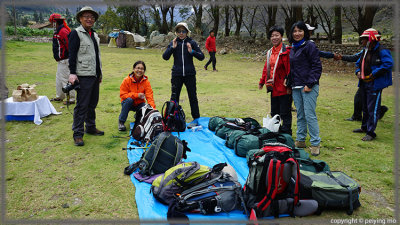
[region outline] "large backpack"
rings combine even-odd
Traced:
[[[215,178],[204,181],[180,193],[176,194],[176,201],[172,204],[169,205],[169,215],[171,214],[172,210],[182,212],[198,212],[205,215],[223,212],[229,212],[236,209],[245,210],[247,216],[247,210],[245,206],[241,184],[229,174],[221,171]]]
[[[270,143],[281,143],[290,147],[291,148],[295,147],[293,139],[289,134],[284,133],[268,132],[269,130],[265,128],[261,128],[268,131],[266,133],[258,131],[245,133],[236,137],[233,146],[234,150],[237,156],[246,157],[247,152],[252,149],[259,149],[266,145]]]
[[[186,159],[186,152],[191,150],[187,146],[187,142],[183,140],[183,141],[168,132],[162,132],[154,141],[151,145],[142,155],[140,160],[136,162],[131,164],[125,168],[124,172],[126,175],[130,175],[138,169],[140,174],[146,176],[150,176],[155,174],[159,174],[163,173],[180,162],[182,158]]]
[[[223,166],[219,166],[220,164],[215,165],[212,169],[207,166],[203,166],[196,162],[184,162],[173,167],[169,169],[162,175],[156,178],[153,182],[151,187],[151,191],[156,199],[161,202],[168,205],[176,199],[176,193],[180,193],[185,190],[213,177],[213,174],[218,173],[223,169]]]
[[[299,185],[300,175],[298,163],[293,157],[293,151],[287,146],[280,143],[271,143],[252,155],[249,159],[248,163],[249,169],[249,173],[244,188],[244,193],[246,204],[251,210],[250,216],[254,218],[258,218],[262,217],[266,209],[272,210],[274,216],[278,218],[279,210],[277,206],[278,200],[288,198],[294,198],[292,210],[298,203],[299,199]]]
[[[153,141],[155,137],[163,131],[162,121],[162,117],[159,111],[155,109],[154,109],[149,105],[147,104],[138,110],[135,115],[135,124],[130,133],[132,137],[138,141],[151,142]]]
[[[350,177],[344,173],[339,171],[325,171],[317,173],[315,172],[301,170],[301,179],[299,188],[302,198],[310,198],[315,199],[318,203],[320,210],[328,208],[346,209],[347,214],[350,215],[352,214],[354,209],[358,208],[361,205],[359,201],[359,196],[361,189],[358,183]]]
[[[185,114],[182,108],[176,101],[172,100],[170,101],[166,101],[163,106],[162,109],[162,120],[164,127],[164,131],[177,132],[182,132],[186,130],[186,121]]]

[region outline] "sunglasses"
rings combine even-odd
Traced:
[[[176,32],[178,33],[185,34],[188,32],[184,29],[181,29]]]

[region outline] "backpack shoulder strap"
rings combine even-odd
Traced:
[[[149,168],[149,169],[152,168],[153,165],[156,157],[157,157],[159,151],[161,146],[165,140],[165,139],[169,137],[169,133],[164,132],[162,133],[161,133],[157,139],[157,142],[153,152],[153,154],[151,158],[152,159],[148,161],[152,163],[151,164]]]

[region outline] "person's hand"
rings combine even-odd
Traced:
[[[145,99],[145,94],[143,93],[138,93],[138,97],[141,99]]]
[[[284,79],[283,85],[286,87],[287,87],[287,79]]]
[[[192,51],[192,47],[190,43],[187,43],[187,48],[189,53],[193,52]]]
[[[334,53],[334,60],[337,60],[335,61],[340,60],[342,59],[342,55],[338,53]]]
[[[68,81],[73,85],[75,81],[79,82],[78,78],[76,74],[70,74],[69,76],[69,80]]]
[[[359,72],[357,72],[356,75],[358,78],[359,79],[361,79],[361,73]]]
[[[304,87],[304,92],[310,92],[312,89],[307,86]]]
[[[177,46],[177,38],[178,37],[174,38],[172,42],[173,44],[173,46],[171,47],[176,48]]]
[[[259,84],[259,87],[258,85],[259,90],[262,90],[263,88],[263,84]]]

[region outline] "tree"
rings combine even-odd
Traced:
[[[342,44],[342,14],[341,10],[342,8],[341,6],[337,6],[334,8],[335,14],[334,22],[335,24],[335,43],[338,44]]]
[[[234,16],[236,25],[235,36],[239,37],[240,36],[240,32],[243,21],[243,5],[238,7],[236,5],[232,7],[234,11]]]
[[[216,36],[217,36],[219,28],[219,23],[220,15],[219,10],[220,12],[220,7],[217,5],[211,5],[210,9],[212,17],[213,22],[214,20],[212,31],[214,31],[215,35]]]
[[[199,5],[192,5],[195,16],[195,23],[194,29],[195,33],[203,35],[202,28],[202,21],[203,11],[203,7],[200,3]]]
[[[250,36],[250,37],[254,39],[256,37],[255,20],[254,22],[255,18],[257,12],[258,6],[256,6],[252,7],[246,8],[245,18],[243,22],[243,24],[248,32]]]
[[[353,31],[357,32],[360,36],[362,34],[365,29],[371,28],[373,24],[373,20],[379,8],[375,6],[360,6],[356,7],[347,7],[343,8],[345,18],[349,21],[353,28]]]
[[[320,23],[319,23],[327,35],[328,37],[329,43],[332,43],[333,38],[334,34],[333,20],[334,20],[332,9],[333,8],[325,9],[320,5],[316,5],[315,8],[319,18]]]
[[[120,19],[120,21],[122,25],[121,29],[128,31],[133,31],[135,26],[135,22],[139,22],[137,21],[135,21],[135,13],[138,13],[138,7],[136,6],[118,6],[116,12]]]
[[[152,10],[152,15],[154,22],[154,24],[157,30],[160,30],[161,28],[161,19],[159,9],[156,5],[151,5],[151,7],[153,11]]]
[[[160,33],[165,34],[167,34],[169,29],[168,28],[167,15],[170,8],[170,6],[165,4],[161,4],[159,5],[162,16],[162,22],[161,26]]]
[[[42,23],[44,22],[44,18],[42,12],[40,12],[39,15],[39,22]]]
[[[68,8],[66,8],[65,13],[66,16],[65,16],[67,24],[70,26],[72,26],[74,23],[75,25],[74,21],[73,17],[74,18],[71,14]]]
[[[182,19],[182,20],[186,20],[189,17],[190,13],[190,9],[191,11],[190,7],[184,6],[182,7],[180,7],[178,11],[179,15]]]
[[[285,15],[285,30],[289,38],[290,32],[291,26],[298,21],[302,21],[303,19],[303,17],[302,6],[282,6],[283,11]]]
[[[224,7],[225,19],[224,17],[225,21],[224,20],[225,28],[225,36],[229,36],[230,35],[230,31],[231,27],[232,19],[230,11],[230,7],[231,6],[227,5]]]
[[[269,29],[276,24],[276,17],[278,9],[278,7],[276,6],[264,6],[261,8],[260,6],[260,13],[258,13],[257,20],[264,26],[266,36],[269,32]]]
[[[34,11],[33,15],[33,19],[37,24],[39,21],[39,14],[38,16],[37,11]]]
[[[109,6],[108,7],[105,13],[99,17],[98,21],[97,22],[100,26],[102,30],[103,33],[108,33],[112,31],[114,27],[115,28],[119,28],[119,23],[120,25],[121,21],[117,14],[113,8]]]
[[[169,12],[170,16],[170,23],[169,30],[172,31],[174,26],[174,10],[175,6],[171,5],[173,6],[170,6]]]

